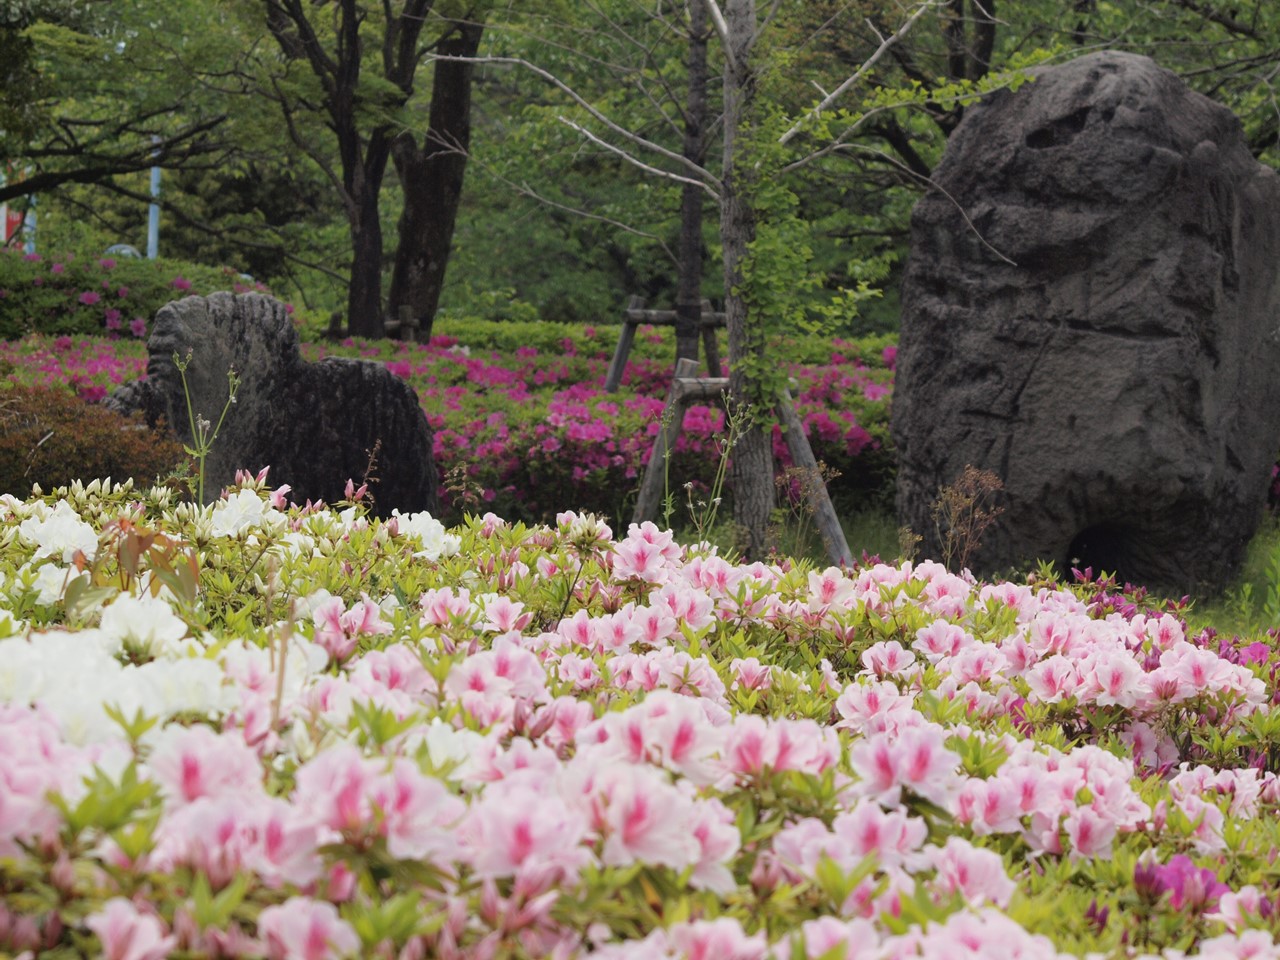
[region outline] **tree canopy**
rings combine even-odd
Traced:
[[[724,53],[713,22],[693,21],[712,7],[686,0],[558,0],[518,5],[438,0],[354,1],[232,0],[211,5],[186,0],[8,0],[0,5],[0,156],[10,175],[0,200],[39,196],[43,244],[99,249],[123,239],[141,246],[150,165],[164,166],[162,246],[166,254],[229,263],[321,311],[339,310],[359,332],[376,334],[404,308],[425,327],[436,312],[593,321],[613,319],[632,294],[664,307],[676,305],[682,250],[700,249],[700,295],[723,300],[720,239],[712,198],[704,186],[700,243],[681,240],[681,212],[690,203],[678,158],[693,151],[698,166],[721,178]],[[934,0],[910,32],[892,45],[822,117],[803,122],[788,140],[786,237],[773,247],[777,257],[803,249],[805,278],[787,289],[811,320],[834,308],[845,330],[891,329],[897,320],[892,279],[905,248],[907,219],[971,93],[1006,72],[1107,47],[1146,53],[1237,113],[1258,158],[1280,166],[1280,10],[1268,0],[1072,0]],[[886,0],[780,0],[759,4],[758,81],[766,92],[764,123],[799,122],[862,65],[915,7]],[[690,49],[694,36],[706,44],[706,117],[691,140],[688,128]],[[672,154],[664,157],[610,131],[600,117]],[[882,299],[851,298],[864,284],[887,291]]]

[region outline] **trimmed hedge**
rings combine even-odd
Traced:
[[[244,280],[230,268],[213,268],[179,261],[61,255],[47,257],[0,249],[0,339],[14,340],[32,333],[111,336],[144,338],[155,313],[168,302],[192,294],[206,294],[221,290],[267,290],[263,285]]]

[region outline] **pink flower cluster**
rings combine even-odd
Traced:
[[[1271,708],[1257,671],[1190,639],[1177,617],[1139,612],[1102,614],[1080,593],[1056,585],[980,584],[931,562],[808,571],[789,562],[734,564],[704,547],[690,550],[654,524],[633,525],[620,537],[591,515],[561,513],[556,528],[516,528],[489,514],[462,531],[462,556],[424,558],[422,514],[383,524],[315,509],[276,515],[264,496],[248,521],[286,580],[305,538],[333,543],[333,578],[359,549],[391,559],[379,582],[416,585],[376,600],[370,578],[339,597],[295,582],[292,616],[228,637],[198,618],[181,641],[142,656],[101,623],[75,629],[32,622],[0,640],[0,855],[69,888],[91,875],[97,903],[77,929],[107,956],[139,960],[181,951],[231,957],[434,956],[473,960],[503,955],[621,958],[1060,957],[1054,942],[1009,918],[1020,897],[1045,897],[1044,876],[1112,877],[1100,898],[1199,930],[1200,957],[1275,956],[1270,930],[1274,889],[1240,879],[1270,854],[1257,846],[1280,807],[1280,782],[1271,770],[1226,763],[1188,732],[1242,735]],[[52,792],[70,804],[135,776],[155,795],[135,808],[129,830],[73,833]],[[40,509],[0,500],[0,527],[20,563],[60,570],[61,554],[44,552]],[[34,949],[58,928],[5,907],[0,914],[0,950]],[[256,910],[211,924],[190,893],[196,878],[213,895],[250,889]],[[404,895],[417,918],[395,950],[364,939]],[[158,724],[127,737],[117,724],[82,720],[93,697],[128,717],[153,711]],[[244,543],[184,509],[178,526],[211,553]],[[0,588],[4,609],[34,609],[28,577],[8,575]],[[183,896],[151,905],[138,891],[173,889]],[[671,923],[663,898],[698,906]],[[1124,922],[1102,906],[1085,919],[1096,926]],[[121,506],[88,505],[84,517],[114,516]],[[152,597],[173,619],[193,611]],[[102,689],[103,663],[112,663],[117,686]],[[235,498],[260,498],[249,479]],[[72,644],[93,670],[78,674]]]

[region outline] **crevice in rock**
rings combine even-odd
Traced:
[[[1026,145],[1033,149],[1045,149],[1068,144],[1083,130],[1092,108],[1087,105],[1073,112],[1027,134],[1025,138]]]

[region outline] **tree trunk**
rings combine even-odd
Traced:
[[[407,131],[394,141],[393,157],[403,191],[404,205],[399,224],[398,243],[391,282],[390,299],[392,315],[398,315],[404,306],[418,322],[420,340],[429,338],[444,282],[468,158],[471,127],[470,117],[473,64],[439,60],[435,64],[428,128],[420,146]],[[483,22],[460,23],[453,34],[439,45],[439,53],[448,56],[475,56],[484,30]]]
[[[749,159],[740,155],[740,138],[749,127],[754,83],[749,60],[756,29],[754,0],[728,0],[723,8],[728,31],[724,85],[724,138],[721,237],[723,249],[726,322],[729,334],[730,394],[728,402],[731,416],[743,418],[752,399],[760,400],[748,371],[748,361],[754,360],[758,370],[763,365],[765,343],[759,317],[751,316],[744,295],[743,265],[755,233],[752,169]],[[774,504],[774,466],[769,433],[762,424],[768,424],[768,410],[756,410],[753,420],[743,430],[731,452],[730,476],[734,500],[734,517],[745,559],[761,559],[770,551],[768,528]]]
[[[373,195],[360,201],[358,219],[351,224],[352,257],[347,305],[348,335],[376,339],[385,336],[384,317],[381,287],[383,242],[380,220],[377,214],[377,197]]]
[[[701,289],[703,273],[703,191],[697,185],[685,183],[682,189],[681,222],[676,309],[676,359],[698,359],[701,324]],[[708,47],[707,10],[702,0],[691,0],[689,7],[688,91],[685,115],[683,155],[701,167],[705,159],[705,130],[707,110],[707,51]]]

